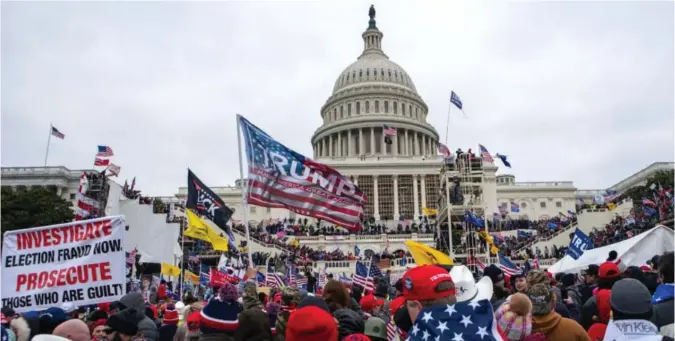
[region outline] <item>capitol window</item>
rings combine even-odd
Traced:
[[[413,112],[412,107],[412,105],[409,105],[409,117],[412,117]]]
[[[562,207],[562,203],[560,202],[556,202],[556,206],[557,208],[561,208]]]
[[[374,76],[377,77],[377,69],[374,69]]]
[[[392,74],[391,73],[391,69],[388,69],[388,77],[390,77],[391,79]]]
[[[388,101],[384,101],[384,112],[386,113],[390,112],[389,111]]]
[[[356,102],[356,113],[357,115],[361,113],[360,102]]]
[[[366,113],[370,113],[370,110],[369,101],[366,101],[365,104],[365,111]]]
[[[369,77],[370,77],[370,74],[369,69],[366,69],[366,76]]]
[[[362,70],[359,70],[359,77],[360,79],[363,75],[363,74]]]
[[[375,100],[377,101],[374,101],[375,105],[375,113],[379,113],[379,101]]]
[[[340,117],[341,119],[344,118],[344,110],[343,110],[344,108],[342,104],[340,107]]]
[[[353,104],[349,103],[347,105],[347,115],[350,116],[351,116],[351,111],[352,105]]]
[[[398,114],[398,104],[395,100],[393,103],[393,110],[395,115]]]
[[[380,74],[383,78],[385,74],[385,73],[383,68],[381,68],[381,73]]]
[[[350,78],[350,74],[348,72],[346,75],[346,79],[348,82]]]
[[[398,80],[398,73],[396,69],[394,72],[395,79]]]
[[[546,208],[546,202],[540,202],[540,208]]]
[[[402,104],[401,107],[402,111],[402,115],[404,116],[406,115],[405,104]]]

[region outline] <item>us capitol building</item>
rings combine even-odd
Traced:
[[[430,110],[417,90],[410,75],[384,53],[382,42],[384,34],[377,28],[374,9],[371,8],[368,27],[362,34],[363,50],[358,58],[339,74],[330,95],[320,110],[323,123],[313,134],[310,141],[313,147],[314,159],[334,167],[357,184],[369,199],[365,206],[365,217],[384,223],[392,223],[400,217],[413,220],[422,214],[424,208],[439,209],[442,201],[441,174],[444,159],[437,153],[438,131],[426,121]],[[520,207],[520,212],[507,212],[513,218],[543,219],[557,215],[561,212],[574,211],[576,204],[605,193],[606,189],[588,190],[577,190],[572,181],[528,182],[516,182],[514,175],[496,175],[498,167],[491,163],[482,162],[481,205],[486,215],[498,212],[498,206],[508,206],[515,201]],[[70,170],[64,167],[2,167],[2,185],[17,186],[54,185],[61,196],[74,201],[82,170]],[[215,184],[208,184],[235,211],[233,219],[244,219],[239,179],[233,186],[220,187]],[[656,162],[610,187],[619,192],[638,184],[658,170],[673,170],[673,163]],[[257,222],[269,219],[296,218],[295,214],[285,209],[273,209],[249,205],[248,221]],[[174,197],[162,198],[165,202],[183,200],[187,194],[187,187],[180,187]],[[383,125],[389,126],[396,130],[396,135],[391,137],[391,144],[385,143]]]

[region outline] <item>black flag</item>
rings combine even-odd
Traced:
[[[215,223],[219,227],[228,234],[227,238],[232,238],[232,233],[226,224],[232,216],[233,212],[230,208],[226,206],[222,199],[217,195],[208,187],[188,168],[188,195],[186,204],[186,208],[191,209],[200,215],[204,216]]]

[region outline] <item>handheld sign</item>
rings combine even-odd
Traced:
[[[2,306],[12,308],[17,312],[22,312],[42,310],[52,307],[62,307],[64,303],[69,302],[76,306],[87,305],[115,301],[124,295],[126,277],[124,244],[125,224],[123,216],[114,216],[7,232],[4,236],[2,252],[2,270],[1,287]]]
[[[593,244],[591,239],[582,231],[578,228],[577,228],[571,241],[568,248],[567,254],[571,256],[575,260],[579,259],[585,250],[589,250],[593,248]]]

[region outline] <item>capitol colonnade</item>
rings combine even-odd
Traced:
[[[398,127],[394,127],[397,131],[397,135],[392,137],[392,145],[384,143],[383,125],[378,126],[364,127],[340,129],[341,130],[327,132],[316,138],[314,142],[314,158],[333,158],[386,155],[399,156],[433,156],[437,155],[437,140],[432,136],[416,130]]]

